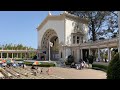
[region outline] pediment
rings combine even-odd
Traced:
[[[64,16],[63,15],[60,15],[56,16],[47,16],[43,21],[37,28],[38,32],[49,20],[54,20],[52,21],[59,20],[64,20]]]

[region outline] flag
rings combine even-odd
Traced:
[[[49,42],[50,47],[54,46],[53,45],[53,43],[51,42]]]

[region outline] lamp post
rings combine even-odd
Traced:
[[[50,60],[50,39],[49,41],[49,62]]]
[[[50,42],[50,38],[49,41],[49,61],[51,61],[50,58],[50,46],[51,48],[53,44]]]

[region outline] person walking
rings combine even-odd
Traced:
[[[41,68],[40,74],[44,73],[43,72],[43,68]]]
[[[47,71],[46,71],[48,75],[52,74],[52,69],[49,67]]]

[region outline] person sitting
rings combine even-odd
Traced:
[[[80,68],[83,69],[84,67],[84,63],[82,61],[80,64]]]
[[[33,64],[31,68],[32,74],[36,76],[37,75],[35,69],[36,69],[34,65]]]
[[[35,67],[36,66],[32,65],[31,69],[35,69]]]
[[[2,66],[5,67],[8,65],[5,63],[3,63]]]
[[[16,63],[14,63],[13,66],[14,68],[17,67]]]

